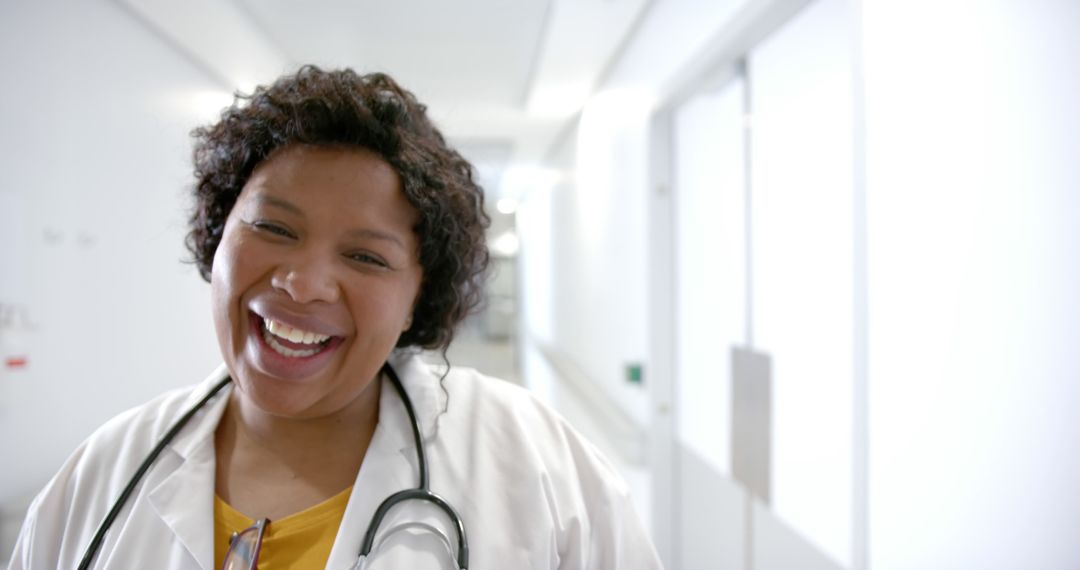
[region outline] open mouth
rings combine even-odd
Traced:
[[[341,338],[299,329],[271,319],[255,315],[262,337],[266,344],[270,349],[284,357],[301,359],[315,356],[328,348]]]

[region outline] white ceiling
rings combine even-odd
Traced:
[[[306,63],[389,73],[427,104],[436,123],[477,167],[488,190],[495,190],[500,174],[508,165],[537,165],[568,121],[574,117],[616,57],[650,0],[304,0],[116,0],[152,31],[216,79],[224,90],[248,90]]]

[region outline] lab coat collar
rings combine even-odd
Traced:
[[[203,568],[210,570],[213,566],[213,508],[216,467],[213,435],[229,400],[231,386],[224,389],[205,406],[177,436],[158,460],[159,467],[165,465],[165,454],[171,454],[174,469],[149,492],[149,499],[155,511]],[[363,536],[379,504],[394,492],[418,486],[418,468],[412,429],[406,410],[396,391],[388,380],[384,380],[380,390],[379,420],[360,470],[326,568],[351,568],[355,562]],[[440,385],[440,379],[413,349],[394,351],[389,359],[416,411],[425,444],[437,436],[439,415],[446,409],[446,395]],[[194,390],[181,407],[177,418],[205,396],[212,387],[229,373],[223,364]],[[192,509],[193,504],[206,507]]]
[[[381,387],[378,423],[358,474],[336,539],[326,566],[329,569],[349,569],[355,564],[363,537],[379,505],[393,493],[418,486],[418,467],[412,428],[405,408],[392,384],[386,378]],[[419,356],[416,351],[398,350],[387,360],[398,376],[415,409],[425,445],[438,434],[438,417],[446,408],[446,396],[439,383],[439,378]]]
[[[423,360],[415,350],[401,350],[392,354],[388,362],[397,374],[414,407],[420,424],[422,437],[425,442],[433,439],[437,431],[439,415],[446,409],[446,394],[441,387],[439,378]],[[395,442],[395,450],[410,450],[414,445],[413,433],[405,407],[391,383],[386,379],[381,387],[379,428],[385,427],[390,433],[386,435]],[[384,417],[387,421],[384,427]]]
[[[446,394],[440,385],[440,378],[422,359],[416,349],[399,349],[391,354],[388,362],[398,375],[413,405],[419,419],[424,440],[428,441],[436,436],[438,417],[446,408]],[[188,426],[178,434],[169,447],[176,454],[185,459],[198,452],[213,434],[224,411],[231,390],[231,385],[222,390]],[[395,390],[388,381],[384,381],[380,395],[380,412],[379,428],[387,423],[386,435],[393,444],[393,449],[408,450],[413,447],[413,438],[406,411]],[[226,366],[222,363],[187,397],[177,418],[191,408],[228,374]],[[394,429],[401,421],[406,430]]]
[[[177,436],[158,460],[158,464],[162,466],[170,459],[176,467],[148,493],[150,503],[160,518],[172,531],[202,568],[209,570],[214,566],[213,532],[214,528],[213,509],[216,461],[213,435],[229,400],[231,386],[223,389],[198,412]],[[228,372],[223,364],[194,390],[184,403],[176,418],[185,413],[209,392]],[[167,453],[172,453],[172,458],[163,457]],[[205,508],[191,508],[200,504]]]
[[[416,411],[424,441],[428,441],[436,436],[439,415],[446,409],[446,394],[440,385],[440,379],[422,359],[418,351],[411,349],[401,349],[392,353],[388,362],[399,377]],[[184,459],[202,451],[202,446],[210,441],[224,411],[231,390],[231,385],[222,390],[188,426],[178,434],[168,448]],[[380,393],[378,431],[387,431],[385,435],[391,448],[401,451],[411,450],[414,445],[412,431],[405,408],[396,391],[388,380],[384,380]],[[212,373],[187,397],[177,418],[191,408],[229,373],[223,363]],[[400,425],[406,429],[395,429]]]

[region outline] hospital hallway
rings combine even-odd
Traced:
[[[201,380],[222,363],[209,287],[185,246],[193,209],[192,130],[216,122],[233,102],[305,64],[390,75],[419,100],[447,143],[472,165],[468,175],[482,190],[489,264],[482,305],[461,324],[446,354],[428,350],[421,357],[437,371],[448,362],[524,388],[581,435],[621,498],[622,484],[664,568],[676,570],[1080,570],[1080,142],[1080,3],[1076,0],[401,0],[396,2],[251,0],[6,0],[0,14],[0,325],[0,568],[6,568],[32,501],[80,443],[114,415]],[[481,189],[463,207],[476,217]]]

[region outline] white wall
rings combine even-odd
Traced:
[[[714,470],[714,475],[731,475],[732,414],[731,347],[747,347],[747,235],[744,82],[738,76],[718,90],[709,90],[691,98],[674,110],[672,142],[674,222],[675,292],[676,418],[679,442]]]
[[[1074,569],[1080,567],[1080,441],[1077,408],[1080,396],[1080,164],[1080,4],[1072,0],[908,1],[866,0],[862,3],[866,112],[870,312],[869,316],[871,568],[878,569]]]
[[[189,130],[208,118],[198,101],[221,101],[219,88],[109,1],[0,2],[0,66],[5,70],[0,102],[0,227],[4,227],[0,253],[0,303],[24,306],[36,330],[0,332],[0,350],[24,353],[30,358],[24,370],[0,370],[0,454],[6,467],[0,477],[0,505],[6,523],[19,523],[21,498],[36,492],[82,439],[109,417],[170,388],[199,381],[218,361],[205,286],[192,266],[181,263],[186,254],[182,246],[188,202],[185,191],[191,180]]]
[[[847,0],[816,0],[748,53],[751,122],[750,167],[751,205],[751,347],[772,357],[772,508],[776,516],[845,568],[852,564],[854,357],[854,208],[852,34]]]
[[[808,304],[777,287],[756,297],[754,342],[769,352],[803,355],[776,370],[778,406],[796,410],[796,422],[777,426],[778,475],[775,514],[756,508],[754,551],[759,566],[796,567],[784,545],[799,533],[827,555],[805,564],[858,566],[868,545],[870,569],[973,568],[1080,568],[1076,537],[1080,529],[1080,436],[1074,407],[1080,399],[1080,304],[1075,301],[1080,285],[1080,109],[1080,5],[1067,0],[1024,2],[821,0],[805,13],[830,7],[850,26],[800,51],[797,41],[783,49],[796,55],[837,48],[828,63],[841,76],[830,93],[803,75],[813,61],[781,62],[766,70],[772,37],[750,61],[751,81],[804,90],[791,104],[754,97],[755,114],[772,109],[775,134],[804,122],[817,137],[791,139],[768,162],[769,152],[757,146],[756,184],[774,188],[756,228],[795,245],[787,249],[756,232],[758,256],[772,257],[755,278],[813,289],[822,306]],[[648,175],[635,163],[644,123],[624,116],[616,139],[587,135],[584,120],[567,145],[596,145],[595,155],[575,147],[574,172],[588,159],[600,182],[567,187],[562,192],[602,191],[572,199],[552,193],[551,224],[563,244],[552,251],[553,292],[550,306],[555,320],[591,320],[589,299],[604,305],[605,320],[616,313],[606,304],[642,298],[632,274],[582,271],[619,254],[607,213],[631,211],[611,193],[618,179],[619,199],[649,197]],[[648,95],[667,91],[679,65],[694,59],[694,48],[672,57],[658,56],[645,39],[674,20],[657,5],[608,78],[605,89]],[[601,341],[579,331],[552,336],[596,370],[609,371],[621,365],[600,343],[638,343],[636,304],[628,304]],[[859,482],[843,479],[860,473],[857,426],[859,392],[851,389],[864,371],[869,398],[868,543],[860,544]],[[672,45],[705,45],[707,15],[699,13],[695,28],[666,28]],[[829,402],[816,402],[799,376],[832,382]],[[807,170],[822,179],[817,197],[793,191]],[[840,347],[826,360],[799,338]],[[819,172],[821,153],[845,159],[830,172]],[[609,209],[597,219],[583,208],[589,199]],[[766,137],[771,127],[755,115],[755,137]],[[614,399],[633,404],[607,376]],[[821,264],[806,263],[824,250],[832,252]],[[796,444],[809,434],[818,441],[805,449]],[[739,527],[727,511],[713,517]],[[865,291],[860,285],[865,246]],[[824,115],[841,120],[819,125]],[[869,328],[859,325],[865,308]],[[801,315],[793,329],[783,323]],[[590,243],[590,231],[604,238]]]
[[[681,536],[680,568],[720,568],[715,560],[732,557],[732,536],[745,556],[736,558],[738,568],[788,568],[792,559],[826,568],[852,567],[854,498],[853,407],[854,378],[853,105],[851,22],[845,0],[817,0],[749,49],[744,73],[719,70],[715,77],[704,76],[696,93],[673,108],[672,160],[673,240],[676,260],[676,407],[680,454]],[[732,480],[733,449],[758,444],[737,439],[756,433],[766,442],[758,481],[750,477],[745,452]],[[768,358],[770,374],[743,378],[728,360],[733,348]],[[733,386],[763,383],[768,399],[763,411],[751,400],[733,400]],[[745,484],[757,491],[751,510],[746,488]]]
[[[649,189],[649,120],[657,94],[667,89],[744,2],[735,0],[723,2],[658,2],[650,5],[641,24],[582,113],[580,121],[552,152],[548,165],[561,173],[563,181],[552,190],[549,205],[552,218],[551,234],[521,228],[524,271],[540,266],[529,259],[530,243],[550,243],[551,276],[540,285],[531,285],[529,278],[523,279],[525,303],[550,283],[550,338],[554,349],[576,362],[628,415],[645,426],[651,421],[647,388],[626,383],[623,370],[627,363],[645,363],[645,382],[649,382],[648,350],[648,246],[646,206]],[[545,336],[546,325],[525,320],[526,335]],[[527,211],[536,198],[528,198],[519,216],[533,216]]]

